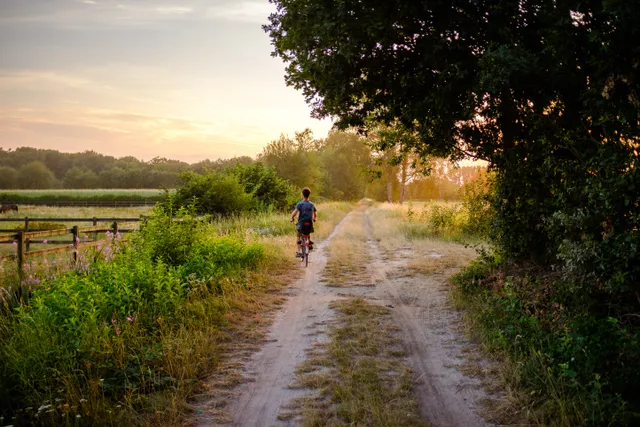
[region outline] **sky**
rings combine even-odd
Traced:
[[[284,63],[271,56],[270,40],[260,27],[275,8],[265,0],[0,0],[0,147],[7,149],[25,146],[56,149],[65,152],[93,151],[118,157],[132,155],[144,160],[163,157],[191,162],[244,155],[255,156],[270,142],[280,136],[311,128],[316,137],[325,137],[331,126],[330,120],[313,120],[302,94],[284,83]]]

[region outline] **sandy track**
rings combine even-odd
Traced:
[[[464,339],[454,330],[458,315],[447,306],[446,275],[406,275],[406,268],[410,258],[397,251],[393,260],[385,258],[372,236],[369,215],[361,216],[367,231],[370,264],[367,269],[376,286],[340,288],[327,287],[320,281],[327,262],[326,248],[346,220],[354,216],[351,212],[336,227],[331,235],[322,244],[317,244],[308,268],[301,270],[299,280],[289,289],[289,298],[277,316],[263,348],[249,359],[243,370],[247,380],[238,387],[225,411],[233,422],[223,425],[242,426],[283,426],[296,425],[295,419],[285,421],[277,419],[283,407],[293,399],[304,394],[304,390],[288,388],[294,383],[295,367],[306,358],[305,350],[311,349],[314,342],[325,338],[326,324],[335,317],[329,306],[332,301],[350,296],[361,296],[392,308],[407,355],[406,363],[413,371],[415,378],[415,391],[423,417],[434,427],[456,426],[468,427],[489,425],[477,414],[477,401],[488,396],[479,387],[479,381],[465,376],[457,368],[462,362],[460,355]],[[194,421],[201,426],[221,425],[213,419],[205,415]]]
[[[462,363],[460,355],[463,339],[455,331],[454,324],[458,321],[457,314],[447,307],[446,278],[441,276],[416,276],[394,275],[394,272],[404,272],[407,262],[405,256],[394,262],[386,262],[371,234],[371,226],[367,216],[367,228],[369,232],[369,247],[371,257],[374,261],[370,269],[376,284],[376,295],[387,305],[391,307],[398,326],[401,330],[401,338],[408,356],[408,365],[412,370],[416,379],[414,391],[418,399],[422,415],[431,425],[439,427],[450,426],[468,427],[489,425],[477,414],[477,402],[487,396],[481,388],[478,381],[465,376],[456,367]]]
[[[303,392],[288,387],[293,383],[295,367],[305,359],[305,350],[311,347],[318,332],[333,315],[329,309],[329,303],[338,298],[331,290],[320,283],[320,276],[326,264],[327,258],[324,250],[346,220],[346,216],[326,240],[317,245],[310,258],[309,266],[300,272],[301,277],[290,290],[290,297],[277,317],[267,338],[267,342],[261,351],[253,356],[246,369],[250,382],[243,384],[239,387],[239,394],[229,407],[232,426],[262,426],[289,425],[289,422],[279,421],[277,417],[283,405]],[[212,425],[205,422],[200,425]]]

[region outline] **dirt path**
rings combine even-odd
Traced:
[[[411,257],[401,249],[392,257],[384,253],[373,238],[369,216],[361,210],[357,212],[364,223],[369,261],[368,272],[375,286],[329,287],[320,281],[327,262],[327,247],[345,222],[353,218],[354,212],[350,213],[335,229],[329,238],[316,246],[309,267],[300,271],[300,278],[290,290],[288,300],[276,318],[263,348],[253,356],[243,369],[247,380],[239,386],[226,410],[232,426],[281,426],[296,425],[295,419],[283,420],[278,419],[284,405],[303,394],[304,390],[290,388],[294,381],[296,367],[306,358],[305,350],[311,349],[314,342],[325,339],[326,324],[335,317],[329,305],[332,301],[351,296],[361,296],[392,308],[395,320],[401,331],[401,338],[408,356],[406,362],[415,375],[414,391],[419,402],[421,414],[432,426],[488,426],[477,414],[477,402],[485,396],[477,381],[464,376],[456,367],[461,364],[462,339],[455,331],[456,313],[447,307],[446,274],[408,274],[406,269]],[[213,418],[203,415],[196,424],[203,426],[221,425]],[[440,256],[434,248],[434,257]]]
[[[387,262],[371,235],[371,224],[367,216],[368,241],[371,256],[374,260],[371,266],[376,286],[376,296],[382,299],[381,303],[392,307],[397,324],[401,330],[403,342],[408,355],[408,365],[413,370],[416,380],[414,391],[419,401],[422,415],[434,426],[482,426],[489,425],[478,414],[477,402],[487,397],[480,385],[479,381],[465,376],[457,368],[462,362],[460,353],[462,349],[464,340],[455,330],[454,325],[458,321],[457,314],[447,306],[446,275],[418,275],[406,276],[407,256],[398,256],[397,261]],[[434,251],[434,258],[441,255]]]

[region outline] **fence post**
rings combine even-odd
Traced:
[[[79,226],[77,225],[73,227],[73,258],[74,266],[77,262],[78,258],[78,252],[79,244],[78,246],[79,238]]]
[[[118,232],[118,224],[115,220],[112,225],[112,226],[114,237],[115,239],[115,236]]]
[[[27,232],[29,231],[29,218],[27,217],[25,217],[25,222],[24,231]],[[28,252],[30,249],[30,239],[26,239],[26,249],[24,249]]]
[[[22,289],[23,269],[23,265],[25,257],[25,234],[23,230],[18,233],[17,246],[17,253],[16,257],[18,266],[19,281],[18,290],[20,296]]]
[[[94,242],[97,241],[98,234],[97,231],[94,231],[93,234],[93,240]],[[95,227],[97,224],[97,217],[93,217],[93,226]]]

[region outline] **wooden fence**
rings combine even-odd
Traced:
[[[138,229],[121,229],[118,224],[144,221],[145,216],[134,218],[24,218],[24,227],[24,231],[0,229],[0,244],[16,244],[16,254],[0,256],[0,261],[15,260],[21,273],[25,261],[30,258],[71,251],[73,255],[73,261],[77,260],[79,248],[96,246],[107,241],[103,239],[98,241],[98,234],[110,232],[114,234],[131,232]],[[91,222],[92,226],[82,227],[76,225],[71,228],[52,230],[29,230],[29,224],[36,221],[41,222]],[[44,244],[56,246],[44,249],[30,250],[30,244]],[[52,237],[66,236],[72,234],[72,240],[48,240]],[[1,218],[0,222],[14,222],[23,220],[15,218]],[[92,234],[91,240],[81,238],[82,236]],[[109,222],[111,225],[97,225],[98,222]]]
[[[24,205],[41,206],[64,207],[126,207],[149,206],[154,206],[159,200],[141,200],[129,201],[125,200],[113,201],[101,201],[97,200],[93,201],[80,201],[36,200],[29,200],[13,201],[8,199],[0,202],[0,204],[16,204],[20,206]]]

